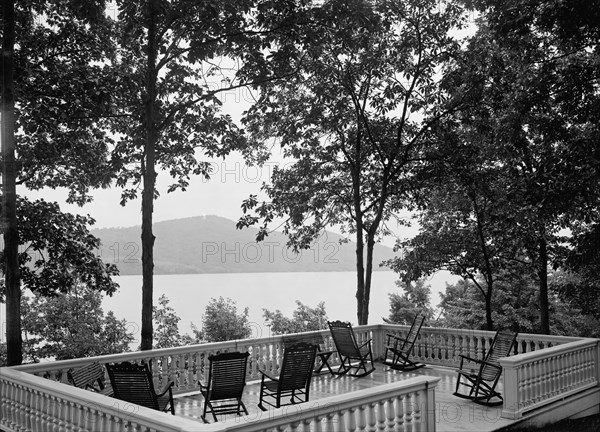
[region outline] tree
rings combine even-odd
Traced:
[[[547,2],[530,0],[525,8],[521,2],[506,0],[498,2],[476,1],[487,25],[480,25],[482,37],[492,37],[496,43],[488,53],[488,63],[496,65],[496,71],[488,80],[483,98],[489,110],[491,122],[489,126],[498,158],[506,173],[506,218],[512,222],[511,235],[522,240],[536,272],[539,286],[540,316],[540,331],[547,334],[550,330],[548,272],[551,263],[556,263],[561,239],[556,235],[561,229],[570,227],[575,221],[597,216],[600,157],[598,147],[600,109],[597,85],[600,75],[598,67],[598,2]]]
[[[268,235],[268,226],[277,218],[284,218],[283,230],[290,238],[289,245],[296,250],[309,247],[326,226],[337,226],[354,237],[356,244],[357,287],[356,292],[358,324],[368,323],[374,245],[380,236],[388,232],[386,223],[396,211],[407,205],[413,171],[418,165],[432,125],[461,106],[461,96],[449,101],[434,77],[459,46],[448,32],[461,25],[461,9],[450,1],[439,7],[439,1],[415,0],[408,2],[351,2],[331,1],[314,8],[312,21],[319,24],[306,27],[300,37],[278,47],[287,54],[286,66],[298,71],[283,81],[270,82],[260,86],[260,98],[248,112],[244,120],[252,137],[258,141],[278,140],[291,162],[273,172],[271,184],[262,186],[270,202],[259,203],[256,195],[252,195],[242,205],[245,214],[254,209],[255,215],[246,214],[238,222],[239,228],[263,221],[258,240]],[[448,100],[446,108],[439,111],[433,110],[433,101]]]
[[[397,241],[396,247],[403,254],[385,263],[398,273],[405,284],[431,275],[440,270],[446,270],[472,282],[485,300],[487,330],[494,330],[492,315],[492,298],[496,283],[503,269],[522,262],[523,242],[505,234],[511,230],[506,228],[505,211],[506,199],[502,172],[494,163],[494,158],[486,153],[491,149],[483,147],[466,122],[458,126],[449,126],[447,121],[439,141],[441,145],[427,151],[433,154],[424,169],[428,178],[422,182],[417,216],[419,223],[419,234],[409,240]],[[467,115],[472,110],[465,110],[463,115]]]
[[[120,353],[129,351],[129,345],[135,338],[128,331],[126,320],[117,320],[112,311],[105,316],[101,307],[102,295],[98,290],[81,284],[68,293],[62,293],[49,297],[36,296],[32,298],[24,297],[22,306],[23,314],[23,329],[26,336],[25,343],[25,355],[28,360],[35,362],[45,358],[54,358],[59,360]]]
[[[430,304],[430,286],[425,284],[425,279],[420,279],[414,283],[397,281],[396,284],[404,290],[404,294],[392,293],[389,294],[390,302],[390,314],[388,318],[383,320],[387,323],[410,325],[418,314],[425,314],[426,320],[430,320],[434,317],[434,312]]]
[[[163,294],[158,301],[159,306],[153,306],[154,336],[154,347],[160,349],[184,345],[188,343],[195,342],[190,336],[186,335],[182,336],[179,331],[178,324],[181,319],[177,315],[174,310],[169,304],[169,300],[167,296]]]
[[[219,299],[211,298],[205,309],[203,317],[202,339],[208,342],[215,342],[249,338],[251,334],[251,329],[248,320],[248,308],[244,308],[243,312],[238,313],[236,303],[230,299],[225,299],[219,296]]]
[[[493,319],[499,329],[509,329],[516,332],[531,333],[536,332],[536,322],[539,315],[539,303],[536,299],[536,282],[533,275],[525,275],[518,271],[504,274],[495,291],[492,299]],[[477,295],[472,285],[473,281],[463,280],[456,284],[447,286],[446,292],[442,297],[441,309],[443,327],[461,328],[484,329],[485,325],[483,302],[481,296]],[[598,329],[598,321],[585,314],[576,306],[561,300],[554,289],[554,280],[558,280],[561,276],[557,274],[551,275],[550,294],[551,330],[553,334],[589,337]]]
[[[19,244],[18,229],[16,214],[16,177],[15,114],[14,110],[15,106],[13,66],[15,43],[15,19],[14,0],[7,0],[2,3],[2,58],[1,121],[2,179],[2,202],[0,222],[4,239],[4,254],[6,263],[3,270],[7,293],[7,365],[19,365],[22,361],[22,346],[20,312],[20,297],[21,299],[18,259],[18,248]]]
[[[263,309],[263,315],[264,319],[270,322],[270,329],[273,334],[278,334],[295,333],[320,330],[327,328],[327,315],[324,302],[319,302],[315,308],[305,305],[301,301],[296,300],[297,309],[293,311],[292,318],[285,317],[280,310],[270,311],[267,309]]]
[[[18,222],[22,249],[19,254],[19,268],[23,284],[35,294],[41,296],[52,296],[58,293],[67,293],[81,283],[85,284],[110,295],[114,293],[118,287],[111,277],[118,274],[117,265],[104,263],[98,253],[101,241],[89,233],[88,226],[93,225],[94,220],[90,217],[62,213],[57,203],[50,203],[43,200],[30,201],[19,197],[18,203]],[[0,253],[0,262],[4,262],[4,255]]]
[[[100,117],[108,111],[112,86],[108,85],[105,64],[112,51],[111,38],[106,37],[110,25],[104,14],[105,1],[89,1],[83,8],[79,2],[3,2],[2,17],[3,56],[2,111],[3,182],[2,229],[4,236],[4,270],[7,294],[7,339],[8,363],[12,365],[21,363],[21,348],[19,251],[20,246],[16,186],[23,185],[31,189],[39,189],[45,186],[69,188],[69,201],[81,204],[89,200],[88,188],[108,185],[106,157],[108,140]]]
[[[136,197],[141,188],[142,202],[142,350],[152,349],[153,246],[155,238],[152,229],[154,200],[160,194],[156,188],[156,179],[160,171],[167,171],[174,181],[167,191],[185,190],[192,175],[210,176],[210,164],[200,157],[223,157],[235,149],[250,157],[249,144],[231,117],[220,112],[219,92],[234,89],[248,85],[243,73],[233,77],[232,69],[252,68],[267,44],[262,35],[278,34],[277,28],[293,16],[294,8],[285,3],[253,0],[243,1],[200,2],[191,0],[134,2],[117,0],[120,55],[115,70],[118,79],[116,90],[121,99],[112,129],[119,137],[113,153],[114,166],[119,172],[116,185],[123,188],[122,204]],[[263,150],[257,150],[251,157],[262,158]]]
[[[478,83],[474,103],[437,126],[437,145],[428,151],[434,157],[428,171],[437,174],[425,182],[427,197],[421,218],[422,230],[420,235],[401,246],[410,247],[404,261],[396,261],[396,268],[406,276],[413,272],[415,277],[445,266],[473,282],[485,298],[488,329],[492,324],[492,300],[495,283],[501,279],[505,270],[518,265],[525,274],[536,273],[539,285],[540,329],[546,333],[550,331],[548,281],[549,266],[560,266],[565,237],[558,235],[562,229],[577,227],[577,220],[597,220],[598,193],[598,148],[593,143],[598,137],[598,94],[593,89],[593,82],[598,82],[597,55],[593,53],[593,26],[583,11],[589,8],[584,5],[576,6],[572,17],[582,26],[577,30],[561,18],[562,5],[529,1],[524,9],[522,2],[505,1],[481,8],[482,16],[478,28],[456,65],[444,78],[452,86],[459,88],[466,83]]]

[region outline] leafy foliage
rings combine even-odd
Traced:
[[[263,309],[263,317],[272,324],[270,328],[272,334],[280,334],[295,333],[319,330],[327,328],[327,315],[324,302],[318,303],[316,307],[312,308],[297,300],[296,301],[297,308],[294,310],[291,318],[285,317],[280,310],[271,311],[267,309]]]
[[[393,293],[389,293],[390,305],[390,314],[388,318],[383,318],[386,323],[410,325],[418,314],[425,314],[427,322],[432,320],[435,315],[430,303],[430,298],[431,290],[429,285],[425,285],[425,280],[421,279],[413,283],[398,281],[396,283],[404,292],[403,294]]]
[[[61,293],[51,297],[22,297],[23,329],[25,335],[24,354],[29,361],[36,362],[43,358],[50,359],[54,358],[58,360],[111,354],[129,351],[129,344],[134,340],[133,336],[128,330],[126,320],[117,320],[113,313],[109,311],[105,316],[101,307],[102,295],[96,290],[79,283],[75,288],[66,293]]]
[[[461,9],[450,1],[441,9],[436,1],[414,0],[409,2],[326,2],[307,13],[307,21],[318,24],[300,29],[301,37],[279,42],[275,49],[288,55],[286,69],[291,63],[296,72],[285,80],[265,83],[256,104],[247,112],[244,121],[253,140],[280,142],[284,153],[292,162],[274,171],[269,185],[262,186],[270,201],[260,203],[254,194],[241,205],[245,214],[237,225],[242,228],[263,221],[258,239],[265,239],[272,221],[284,217],[283,230],[290,238],[289,245],[295,249],[307,248],[325,227],[334,225],[355,236],[357,244],[357,315],[359,324],[367,324],[373,247],[379,236],[388,232],[386,222],[403,206],[412,187],[412,170],[417,166],[431,126],[460,105],[460,97],[450,101],[434,76],[459,46],[449,34],[450,29],[461,25]],[[438,111],[432,109],[434,101],[446,101],[451,108]]]
[[[169,304],[169,300],[166,295],[162,294],[158,301],[158,306],[153,306],[154,336],[154,341],[153,346],[158,349],[162,348],[166,348],[184,345],[182,336],[180,334],[178,324],[181,319],[178,317],[174,310]]]
[[[89,233],[88,226],[93,224],[94,220],[90,217],[62,213],[57,203],[50,203],[43,200],[30,201],[21,197],[18,201],[18,222],[20,230],[20,241],[24,247],[19,256],[21,279],[23,284],[37,295],[45,296],[68,292],[81,283],[112,295],[119,286],[110,277],[118,274],[117,266],[104,263],[98,253],[100,241]],[[4,255],[0,254],[0,263]]]
[[[528,1],[524,3],[509,0],[498,2],[476,1],[481,13],[477,30],[452,70],[443,77],[448,86],[459,88],[468,83],[477,83],[470,105],[437,126],[435,145],[429,149],[429,172],[436,174],[424,177],[422,232],[416,239],[403,245],[410,248],[405,261],[397,262],[396,268],[409,278],[440,268],[446,268],[471,280],[486,298],[487,320],[491,324],[491,301],[505,270],[520,266],[524,276],[535,275],[539,290],[540,331],[548,333],[551,326],[549,315],[551,298],[548,288],[548,269],[560,266],[566,241],[561,232],[598,219],[600,157],[598,149],[600,109],[597,37],[599,26],[585,15],[590,8],[580,2],[569,5],[568,19],[564,19],[565,5],[559,2]]]
[[[203,316],[202,339],[208,342],[215,342],[248,338],[251,334],[251,328],[248,319],[248,308],[244,308],[242,312],[238,313],[236,303],[230,299],[225,299],[219,296],[219,299],[212,298],[207,305]]]
[[[106,1],[94,0],[86,3],[67,1],[54,2],[42,1],[15,2],[11,0],[3,3],[2,11],[3,33],[3,74],[2,109],[3,151],[7,160],[3,189],[2,222],[6,222],[4,260],[10,267],[5,269],[7,288],[7,335],[9,364],[20,364],[22,347],[20,313],[19,245],[16,213],[17,201],[14,185],[19,184],[31,189],[65,187],[68,191],[68,201],[82,205],[90,200],[89,188],[106,187],[110,182],[112,169],[108,159],[109,147],[112,142],[107,126],[106,118],[111,115],[114,90],[109,64],[115,52],[111,37],[112,23],[105,14]],[[50,282],[55,285],[59,277],[55,272]],[[43,231],[44,225],[38,221],[36,226]],[[64,217],[62,223],[68,223],[69,217]],[[45,233],[47,240],[54,235]],[[16,164],[11,163],[16,155]],[[13,95],[15,100],[7,101]]]
[[[493,319],[498,329],[510,329],[516,332],[535,333],[537,329],[537,323],[539,319],[539,306],[536,282],[533,278],[516,273],[511,275],[504,275],[493,295],[492,300]],[[442,313],[441,326],[453,328],[461,328],[484,329],[485,318],[483,305],[484,301],[481,295],[475,288],[473,282],[462,280],[456,284],[447,287],[446,292],[442,297],[441,309]],[[560,273],[550,275],[550,306],[551,328],[552,334],[588,337],[597,337],[600,326],[598,318],[581,309],[579,305],[569,301],[565,301],[559,294],[558,290],[562,284],[561,280],[564,276]]]
[[[112,142],[107,127],[107,116],[111,115],[115,96],[109,65],[116,51],[111,36],[112,22],[105,14],[106,1],[94,0],[82,7],[74,2],[16,2],[16,44],[14,66],[15,87],[19,89],[15,103],[17,123],[16,135],[19,170],[18,182],[30,189],[65,187],[69,190],[69,201],[83,204],[91,199],[88,192],[91,187],[107,187],[111,179],[108,147]]]

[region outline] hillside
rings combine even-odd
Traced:
[[[200,216],[154,223],[153,230],[156,238],[154,252],[155,274],[169,274],[277,272],[355,271],[355,242],[340,244],[341,235],[326,232],[311,249],[302,251],[297,255],[286,248],[287,237],[277,232],[271,233],[265,241],[259,243],[255,241],[257,230],[253,228],[237,230],[234,221],[216,216]],[[106,262],[116,263],[122,275],[141,274],[141,226],[97,229],[91,232],[102,240],[101,255]],[[392,249],[378,244],[375,249],[375,270],[379,270],[379,263],[394,256]]]

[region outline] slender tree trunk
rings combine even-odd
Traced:
[[[145,113],[145,128],[146,132],[143,161],[142,165],[143,175],[142,216],[142,232],[141,236],[142,246],[142,264],[143,282],[142,289],[141,350],[152,350],[153,338],[153,325],[152,321],[153,305],[153,248],[155,239],[152,228],[153,222],[153,207],[156,176],[155,167],[155,153],[156,139],[155,120],[156,82],[157,78],[156,65],[157,54],[156,25],[155,17],[156,13],[155,0],[149,0],[148,15],[147,74],[146,78]]]
[[[367,246],[366,269],[365,276],[364,293],[362,305],[362,324],[364,325],[368,324],[369,313],[370,293],[371,283],[372,279],[373,263],[373,254],[375,242],[373,233],[369,232],[367,236]]]
[[[19,238],[16,209],[16,155],[14,97],[13,65],[15,34],[14,0],[4,0],[2,8],[4,23],[2,49],[2,98],[1,119],[2,123],[1,132],[2,156],[2,225],[4,241],[4,252],[5,266],[4,271],[6,291],[6,316],[7,366],[22,364],[21,312],[20,308],[21,294],[18,254]]]
[[[485,294],[486,320],[486,326],[487,330],[492,331],[494,326],[492,316],[492,301],[494,277],[489,253],[485,238],[484,228],[482,220],[483,217],[480,211],[475,192],[471,191],[469,195],[473,203],[473,207],[476,217],[477,231],[479,242],[485,265],[484,275],[487,283],[487,291]]]
[[[488,291],[486,295],[485,294],[486,316],[486,329],[490,331],[492,331],[494,327],[493,323],[492,314],[492,287],[488,285]]]
[[[365,284],[364,253],[364,245],[362,224],[357,223],[356,236],[357,245],[356,248],[356,257],[357,279],[357,289],[356,293],[357,307],[357,321],[359,325],[363,325],[363,307],[365,288]]]
[[[538,266],[539,290],[540,312],[540,332],[543,334],[550,334],[549,308],[548,291],[548,278],[547,273],[548,263],[547,242],[544,228],[541,228],[539,235],[539,243]]]

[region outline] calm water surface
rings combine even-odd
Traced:
[[[320,272],[304,273],[236,273],[214,274],[158,275],[154,277],[154,304],[158,304],[158,299],[163,293],[170,299],[170,305],[181,319],[179,325],[181,333],[192,334],[190,322],[201,328],[203,311],[211,299],[220,297],[229,298],[236,302],[240,313],[247,306],[249,310],[249,317],[255,337],[268,336],[268,331],[262,315],[263,309],[275,310],[279,309],[286,316],[291,316],[296,307],[296,300],[314,308],[320,301],[324,302],[328,318],[349,321],[356,326],[356,276],[354,272]],[[139,330],[141,311],[141,275],[115,277],[121,288],[113,297],[107,297],[103,303],[104,311],[112,310],[118,318],[127,320],[131,332],[139,336]],[[389,317],[389,293],[400,293],[399,289],[396,285],[397,275],[390,271],[373,272],[369,323],[374,324],[383,322],[382,317]],[[434,306],[438,304],[440,299],[438,293],[444,290],[448,274],[439,273],[430,280],[432,291],[431,301]]]

